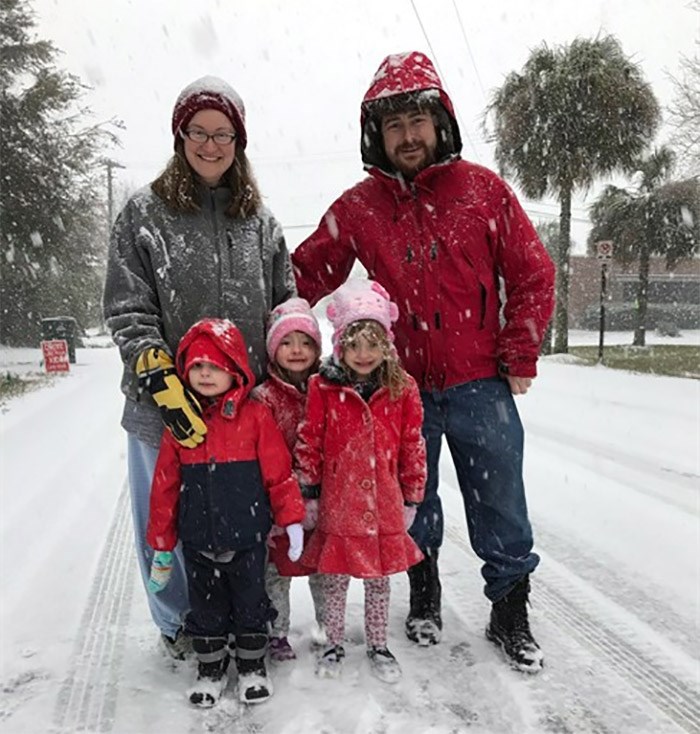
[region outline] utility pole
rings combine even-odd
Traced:
[[[107,182],[108,204],[108,231],[111,227],[113,222],[113,175],[112,171],[116,168],[122,169],[126,168],[123,165],[110,159],[104,158],[101,163],[107,168]]]
[[[611,241],[607,240],[596,242],[596,252],[597,258],[601,266],[600,314],[598,360],[599,364],[603,362],[604,346],[605,320],[605,304],[607,296],[607,273],[608,263],[612,260],[614,243]]]
[[[110,233],[114,218],[113,207],[113,169],[118,168],[124,170],[125,166],[113,160],[104,158],[99,162],[106,167],[107,173],[107,216],[108,218],[106,230],[106,246],[108,249],[109,243]],[[101,316],[101,321],[102,331],[105,332],[105,326]]]

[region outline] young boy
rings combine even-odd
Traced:
[[[265,588],[266,538],[273,522],[286,530],[290,543],[289,558],[297,561],[303,548],[304,503],[291,467],[291,458],[284,439],[268,407],[247,398],[256,381],[247,361],[246,346],[239,330],[228,320],[204,319],[190,328],[179,344],[175,362],[178,375],[194,393],[187,397],[199,401],[207,428],[203,443],[186,449],[166,431],[163,436],[152,485],[147,541],[156,550],[148,589],[157,594],[168,582],[172,551],[179,539],[182,543],[191,607],[184,624],[198,658],[198,677],[188,694],[190,702],[201,707],[214,706],[226,684],[226,672],[229,662],[228,635],[234,635],[239,699],[246,704],[264,701],[273,693],[264,658],[268,642],[267,625],[274,616]]]

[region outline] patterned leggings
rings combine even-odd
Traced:
[[[363,579],[365,596],[365,634],[367,646],[385,647],[387,639],[388,617],[390,594],[390,577],[381,578]],[[342,645],[345,633],[345,617],[347,594],[351,576],[345,575],[327,574],[322,577],[325,600],[324,621],[329,645]]]

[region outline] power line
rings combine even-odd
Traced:
[[[425,28],[423,24],[416,6],[414,0],[410,0],[427,45],[430,51],[436,67],[442,81],[449,95],[449,91],[445,76],[440,67],[436,53],[430,41]],[[480,156],[466,126],[463,121],[456,107],[455,108],[455,114],[459,123],[460,129],[467,138],[472,149],[477,162],[481,163]]]
[[[452,0],[454,8],[462,34],[466,46],[472,63],[473,68],[485,102],[488,102],[488,98],[483,85],[467,36],[456,1],[457,0]]]

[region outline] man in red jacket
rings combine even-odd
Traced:
[[[523,430],[512,396],[526,393],[535,375],[540,343],[553,308],[554,267],[524,211],[507,184],[492,171],[461,159],[461,138],[453,107],[430,60],[422,53],[391,54],[382,62],[362,103],[362,158],[369,176],[339,197],[325,214],[317,230],[291,254],[299,293],[313,304],[345,281],[356,259],[385,287],[401,310],[395,329],[397,352],[421,389],[429,471],[425,498],[410,532],[427,558],[409,571],[411,597],[405,632],[411,640],[424,645],[439,642],[442,626],[438,554],[443,538],[443,515],[438,491],[438,464],[443,435],[451,452],[465,506],[471,545],[484,564],[485,593],[493,606],[486,636],[502,647],[514,667],[533,673],[541,669],[543,656],[530,631],[527,609],[530,573],[537,567],[522,478]],[[501,315],[499,293],[501,280],[507,298]]]

